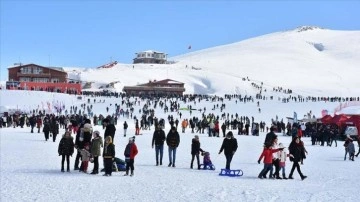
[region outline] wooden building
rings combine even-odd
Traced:
[[[169,79],[165,79],[165,80],[158,81],[154,80],[155,81],[150,81],[147,83],[134,86],[125,86],[122,90],[128,95],[136,96],[149,95],[161,96],[166,95],[181,95],[185,92],[184,83]]]
[[[81,83],[72,82],[68,82],[68,76],[64,69],[59,67],[47,67],[34,64],[26,64],[24,65],[20,64],[20,65],[8,68],[8,76],[7,89],[32,90],[37,90],[53,92],[74,93],[81,93]]]
[[[133,59],[133,63],[135,64],[139,63],[152,64],[165,64],[167,61],[167,54],[162,52],[152,51],[154,50],[150,50],[146,51],[135,53],[136,54],[136,58]]]

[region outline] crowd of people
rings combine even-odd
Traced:
[[[156,166],[163,165],[163,154],[165,142],[168,147],[169,167],[176,167],[176,152],[180,143],[179,126],[184,134],[188,128],[196,136],[192,139],[190,168],[194,169],[194,161],[196,157],[197,169],[201,167],[199,156],[204,154],[204,165],[206,160],[211,163],[209,152],[204,151],[201,147],[199,135],[207,132],[208,137],[224,137],[223,142],[218,154],[224,152],[226,162],[225,169],[231,169],[231,162],[238,146],[237,141],[234,136],[233,131],[239,135],[256,135],[259,131],[264,132],[270,130],[264,143],[264,149],[259,159],[259,163],[264,157],[264,169],[259,173],[259,178],[264,179],[270,170],[269,178],[282,179],[292,179],[296,168],[302,180],[307,177],[301,173],[300,165],[306,157],[306,150],[302,141],[302,137],[311,137],[313,145],[319,144],[331,146],[339,138],[340,130],[335,125],[315,124],[286,124],[282,121],[274,120],[267,126],[264,120],[257,124],[254,117],[242,116],[237,113],[225,113],[226,106],[224,100],[234,100],[242,102],[253,102],[254,98],[250,96],[232,95],[225,95],[225,97],[197,95],[188,95],[181,97],[170,98],[166,97],[133,98],[120,94],[104,96],[119,96],[119,103],[109,103],[105,110],[110,115],[94,114],[92,104],[105,103],[105,99],[101,99],[97,97],[89,98],[87,103],[80,106],[72,106],[61,115],[47,114],[41,110],[31,110],[31,117],[24,114],[15,114],[2,117],[0,125],[4,127],[31,127],[31,133],[36,127],[39,134],[42,128],[46,142],[51,136],[55,142],[60,129],[65,129],[65,133],[61,138],[58,149],[58,154],[62,156],[61,165],[61,172],[70,172],[70,166],[69,157],[76,153],[74,169],[85,173],[89,172],[89,161],[94,164],[91,174],[99,174],[99,157],[102,157],[105,172],[104,176],[111,176],[116,149],[114,143],[117,122],[119,118],[134,120],[135,135],[140,135],[141,131],[154,129],[152,146],[155,150]],[[130,137],[124,152],[124,158],[126,162],[126,175],[134,176],[134,161],[138,151],[135,141],[135,137]],[[278,143],[274,132],[286,134],[292,137],[292,141],[288,148],[290,153],[286,153],[286,148],[282,143]],[[344,145],[352,160],[359,155],[360,151],[355,155],[355,149],[350,137],[348,144]],[[288,157],[293,164],[290,174],[287,178],[285,172],[285,162]],[[195,105],[202,102],[214,102],[212,109],[200,108]],[[100,125],[106,130],[102,137],[99,131],[93,131],[93,126]],[[123,133],[126,138],[129,125],[125,120],[123,124]],[[163,111],[167,118],[158,118],[155,109]],[[166,125],[170,125],[170,129],[166,136],[164,131]],[[199,113],[192,115],[193,110],[199,111]],[[135,112],[135,107],[140,109]],[[75,139],[71,135],[75,133]],[[282,170],[282,176],[278,173]],[[181,108],[184,104],[187,107]],[[66,160],[66,170],[64,164]],[[185,116],[188,111],[189,115]]]

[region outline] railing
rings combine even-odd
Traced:
[[[33,73],[27,73],[17,72],[17,77],[49,77],[52,75],[49,73],[41,73],[37,74]]]

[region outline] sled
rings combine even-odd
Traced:
[[[209,164],[205,165],[204,164],[200,164],[200,169],[203,170],[215,170],[215,166],[213,164]]]
[[[221,172],[218,174],[221,176],[227,176],[232,177],[243,176],[243,171],[239,169],[240,170],[233,170],[225,169],[221,169]]]

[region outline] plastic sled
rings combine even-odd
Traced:
[[[204,164],[200,164],[200,169],[205,170],[215,170],[215,166],[213,164],[209,164],[205,165]]]
[[[218,174],[221,176],[227,176],[232,177],[243,176],[243,171],[239,169],[240,170],[233,170],[225,169],[221,169],[221,172]]]

